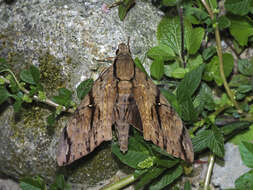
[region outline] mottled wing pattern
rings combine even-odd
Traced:
[[[168,152],[170,154],[178,158],[191,162],[193,162],[194,158],[193,150],[191,140],[188,133],[186,128],[183,125],[182,121],[176,112],[172,108],[166,99],[160,92],[159,88],[146,76],[147,75],[138,69],[140,68],[135,68],[135,77],[133,81],[134,87],[133,94],[134,92],[134,98],[138,107],[140,113],[143,130],[144,140],[151,140],[152,142]]]
[[[85,97],[75,112],[74,115],[67,126],[63,130],[58,149],[57,156],[57,161],[59,166],[67,165],[87,154],[94,150],[96,147],[104,141],[112,140],[113,109],[116,97],[116,82],[113,76],[113,67],[111,66],[95,81],[92,90]]]

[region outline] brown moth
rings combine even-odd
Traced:
[[[170,154],[186,161],[193,162],[194,158],[192,144],[189,135],[180,118],[157,87],[146,74],[139,69],[134,63],[128,46],[123,43],[119,45],[113,65],[108,68],[95,82],[90,92],[86,95],[70,120],[68,126],[64,128],[61,136],[57,153],[57,161],[59,166],[67,165],[91,152],[104,141],[108,141],[112,139],[112,125],[114,125],[116,130],[119,141],[120,150],[125,153],[128,149],[128,134],[130,125],[143,132],[144,139],[152,142],[168,152]]]

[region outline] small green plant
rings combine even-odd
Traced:
[[[50,185],[47,184],[44,179],[38,176],[30,177],[25,177],[20,180],[20,188],[23,190],[70,190],[71,188],[70,184],[68,184],[65,180],[63,175],[57,175],[54,182]]]

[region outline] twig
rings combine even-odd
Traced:
[[[235,99],[234,100],[234,95],[230,89],[226,80],[226,78],[224,72],[223,63],[222,50],[220,36],[218,25],[219,24],[216,24],[215,29],[215,36],[217,48],[217,52],[219,59],[219,65],[221,78],[222,78],[225,89],[233,104],[236,108],[238,112],[238,113],[242,113],[242,111],[239,106]],[[205,1],[206,0],[201,0],[203,4],[207,10],[212,20],[215,20],[215,17],[212,10],[211,9]]]
[[[215,158],[216,157],[212,154],[211,153],[209,160],[208,170],[207,170],[204,186],[204,190],[208,190],[209,185],[212,172],[214,164]]]
[[[128,177],[123,178],[119,181],[115,183],[102,188],[102,189],[99,190],[118,190],[128,185],[136,180],[136,179],[133,174],[130,175],[126,176]]]
[[[58,107],[60,106],[62,107],[62,111],[68,112],[70,113],[74,113],[74,110],[72,109],[68,109],[64,106],[58,104],[47,98],[45,100],[41,100],[37,95],[33,95],[32,98],[34,100],[45,103],[49,105],[54,107]],[[18,86],[21,91],[26,94],[29,95],[29,91],[26,89],[22,87],[21,86],[17,80],[15,76],[14,75],[14,79]],[[0,78],[4,80],[6,82],[4,83],[10,84],[10,81],[2,76],[0,76]]]

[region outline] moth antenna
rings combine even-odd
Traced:
[[[130,36],[128,36],[127,46],[130,52]]]

